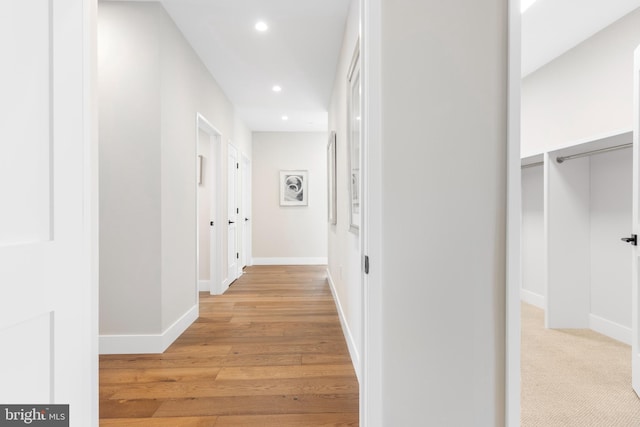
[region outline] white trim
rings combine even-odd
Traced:
[[[545,304],[545,297],[542,295],[529,291],[530,290],[521,289],[520,293],[521,301],[529,304],[539,308],[545,310],[546,305]]]
[[[364,211],[362,252],[370,257],[370,268],[363,291],[362,314],[363,335],[362,362],[362,379],[360,383],[360,418],[362,427],[382,427],[384,423],[383,372],[383,279],[385,255],[382,231],[384,202],[383,198],[382,111],[382,0],[360,0],[361,56],[363,143],[365,150],[362,156],[363,168],[366,174],[363,178],[363,200],[367,201]]]
[[[277,257],[269,258],[257,258],[253,257],[252,260],[252,265],[328,265],[328,257],[285,257],[275,258]]]
[[[361,381],[361,366],[360,357],[355,340],[351,332],[343,309],[340,300],[339,296],[335,288],[335,284],[333,280],[329,269],[327,267],[327,278],[335,302],[343,332],[349,351],[353,366],[355,370],[358,380]]]
[[[521,397],[520,385],[521,381],[521,261],[521,162],[520,144],[521,82],[521,23],[520,0],[509,0],[507,15],[508,22],[507,35],[507,112],[507,173],[506,264],[505,321],[505,353],[504,362],[504,396],[505,426],[510,427],[520,427]],[[497,392],[496,399],[502,395]]]
[[[210,292],[210,291],[212,287],[212,281],[210,280],[199,280],[198,282],[198,286],[199,292]]]
[[[593,314],[589,314],[589,328],[599,333],[611,338],[629,345],[632,343],[632,331],[630,327],[627,327]]]
[[[97,1],[84,1],[83,6],[83,49],[84,53],[83,64],[83,93],[84,103],[82,124],[85,143],[83,175],[84,179],[83,199],[84,219],[83,250],[84,257],[79,268],[85,268],[84,277],[88,285],[87,290],[90,296],[90,303],[85,308],[83,319],[90,331],[90,346],[91,358],[87,362],[90,387],[89,406],[90,418],[76,419],[82,423],[90,420],[90,425],[98,426],[99,420],[99,364],[98,360],[99,348],[99,223],[99,162],[98,77],[97,20],[98,8]]]
[[[162,353],[199,317],[199,312],[198,305],[195,305],[161,334],[131,335],[99,335],[99,344],[100,354],[157,354]]]

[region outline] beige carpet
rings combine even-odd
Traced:
[[[631,388],[631,350],[629,346],[589,330],[549,330],[544,328],[544,311],[527,304],[522,304],[522,403],[521,418],[523,427],[544,426],[601,426],[605,427],[624,426],[640,427],[640,401]]]

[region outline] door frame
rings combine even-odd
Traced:
[[[212,182],[213,196],[210,200],[210,210],[211,218],[214,222],[214,226],[210,228],[210,267],[209,292],[213,295],[221,293],[221,288],[222,280],[221,276],[222,254],[222,233],[217,231],[219,227],[216,222],[220,223],[222,203],[220,199],[222,194],[221,164],[221,141],[222,135],[220,131],[208,121],[204,115],[196,113],[196,155],[200,141],[199,132],[201,130],[209,135],[210,145],[209,157],[212,159],[213,171],[209,176]],[[199,220],[199,209],[198,184],[196,180],[196,278],[196,292],[198,295],[196,300],[199,302],[199,293],[200,289],[199,282],[199,237],[200,233]],[[198,161],[197,154],[195,161]]]
[[[367,255],[371,261],[369,275],[361,271],[362,299],[363,350],[360,369],[362,373],[360,384],[360,418],[362,426],[371,427],[380,427],[384,426],[382,392],[383,388],[382,361],[383,348],[382,335],[383,328],[382,317],[382,267],[382,261],[384,254],[382,240],[382,210],[383,206],[382,193],[382,140],[381,53],[382,37],[381,32],[382,0],[360,0],[360,44],[361,100],[362,182],[362,210],[360,235],[361,255]]]
[[[520,143],[521,123],[520,119],[521,109],[521,17],[520,0],[508,0],[508,30],[507,123],[507,221],[505,305],[505,353],[504,358],[505,368],[504,397],[505,425],[511,427],[520,426],[521,400],[521,298],[520,294],[521,282],[521,157]]]

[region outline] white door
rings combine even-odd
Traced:
[[[0,73],[0,230],[0,404],[70,404],[70,426],[97,426],[97,280],[96,276],[97,232],[97,181],[94,167],[97,156],[92,104],[95,99],[93,66],[96,2],[78,0],[1,0],[0,5],[0,51],[2,55]],[[5,411],[0,412],[0,425],[5,418]],[[26,412],[34,406],[24,406]]]
[[[229,144],[228,149],[228,239],[228,283],[230,284],[239,277],[238,229],[239,210],[237,193],[238,175],[239,167],[237,150],[233,145]]]
[[[243,228],[242,235],[243,243],[241,252],[243,253],[241,257],[242,263],[241,268],[243,268],[250,264],[251,250],[251,169],[251,161],[244,153],[242,156],[242,214],[241,219]]]
[[[633,158],[633,199],[632,223],[633,235],[640,234],[640,144],[639,140],[640,124],[640,46],[635,50],[634,61],[634,107]],[[636,244],[633,248],[632,277],[632,383],[634,391],[640,396],[640,322],[639,316],[640,294],[639,290],[640,258],[640,251]]]

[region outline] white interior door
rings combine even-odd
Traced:
[[[79,0],[2,0],[0,4],[0,50],[3,64],[0,71],[0,233],[0,404],[70,404],[72,426],[97,426],[97,282],[94,268],[96,249],[97,216],[94,202],[97,196],[97,181],[93,175],[96,155],[92,124],[91,98],[94,94],[92,83],[92,37],[95,32],[95,3]]]
[[[633,235],[639,234],[640,230],[640,154],[639,150],[640,114],[640,46],[635,50],[634,59],[634,107],[633,158],[633,197],[632,223]],[[633,248],[632,275],[632,383],[634,391],[640,396],[640,322],[639,315],[640,295],[639,291],[640,257],[640,251],[637,244]]]
[[[241,257],[242,263],[241,268],[243,268],[250,264],[251,250],[251,169],[251,161],[244,153],[242,156],[242,213],[241,218],[243,230],[242,235],[243,243],[241,252],[243,253]]]
[[[239,166],[237,149],[233,145],[229,144],[228,149],[228,243],[228,268],[227,268],[229,285],[238,278],[239,274],[238,230],[238,222],[239,214],[238,199],[237,195]]]

